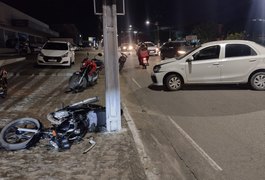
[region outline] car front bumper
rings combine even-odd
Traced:
[[[38,56],[37,59],[37,64],[40,65],[55,66],[70,66],[71,64],[71,62],[70,57],[48,57]]]
[[[164,75],[161,73],[152,73],[151,76],[152,81],[154,85],[162,86],[163,84],[163,79]]]

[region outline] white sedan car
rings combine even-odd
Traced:
[[[154,85],[164,85],[169,90],[179,90],[185,84],[230,84],[249,83],[252,88],[256,90],[265,90],[265,47],[254,42],[242,40],[228,40],[224,41],[216,41],[203,44],[187,54],[179,58],[173,58],[165,60],[154,66],[151,77]]]
[[[66,66],[70,67],[75,61],[75,51],[74,53],[75,48],[68,42],[60,41],[49,41],[45,43],[37,57],[37,64],[40,65],[49,65],[62,66]]]

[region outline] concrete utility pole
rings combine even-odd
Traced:
[[[118,59],[118,51],[117,28],[117,17],[116,4],[116,0],[103,0],[103,30],[105,63],[106,90],[105,92],[106,106],[106,117],[107,129],[110,133],[110,131],[117,131],[121,130],[121,118],[120,95],[120,84],[119,80]]]

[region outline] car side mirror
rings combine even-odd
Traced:
[[[190,63],[195,59],[193,57],[189,57],[186,61],[186,62]]]

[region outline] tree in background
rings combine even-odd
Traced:
[[[236,33],[238,32],[234,33],[231,33],[227,35],[226,39],[229,40],[240,40],[245,39],[245,32]]]
[[[212,22],[208,23],[205,23],[198,25],[193,29],[192,33],[195,35],[197,35],[198,39],[200,39],[200,42],[203,43],[215,40],[218,38],[218,24],[214,23],[210,23]]]

